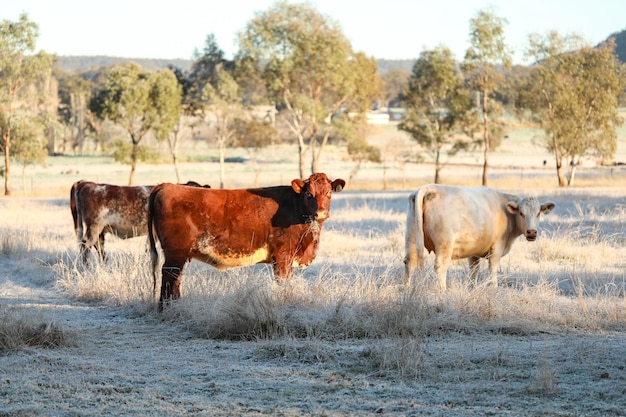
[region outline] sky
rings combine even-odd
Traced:
[[[545,33],[555,30],[562,35],[578,33],[593,45],[626,28],[626,0],[453,0],[309,0],[308,4],[339,24],[354,49],[377,59],[416,59],[422,51],[442,45],[450,48],[458,60],[462,60],[468,45],[470,20],[481,10],[487,9],[508,22],[504,27],[506,43],[514,50],[514,63],[525,63],[524,53],[529,33]],[[228,58],[232,58],[237,49],[236,36],[256,14],[266,11],[274,4],[275,0],[148,0],[110,0],[97,2],[80,0],[5,0],[0,8],[0,20],[17,21],[21,13],[26,12],[30,20],[40,25],[37,49],[61,56],[93,56],[100,55],[133,58],[192,59],[195,50],[201,50],[208,35],[213,34]]]

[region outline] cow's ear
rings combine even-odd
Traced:
[[[541,205],[540,211],[545,214],[549,213],[554,209],[556,205],[554,202],[549,201]]]
[[[345,181],[342,179],[337,179],[333,181],[331,185],[334,192],[340,192],[345,186]]]
[[[517,213],[518,209],[518,206],[517,202],[513,201],[509,201],[508,203],[507,201],[506,207],[509,212],[513,214]]]
[[[305,185],[304,181],[300,179],[294,179],[291,184],[294,191],[299,194],[301,192]]]

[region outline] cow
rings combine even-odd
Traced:
[[[73,219],[75,232],[79,243],[80,252],[83,262],[87,263],[88,254],[90,249],[95,247],[103,262],[107,258],[104,249],[105,233],[112,233],[123,239],[147,235],[147,217],[148,199],[154,185],[134,186],[120,186],[108,184],[101,184],[84,180],[79,180],[72,185],[70,193],[70,207]],[[203,186],[190,180],[186,185],[193,187],[211,187],[207,185]]]
[[[263,263],[272,264],[275,279],[280,282],[293,276],[293,268],[303,268],[311,264],[317,254],[323,222],[328,219],[332,193],[341,191],[345,186],[345,181],[341,179],[330,180],[325,173],[315,173],[305,180],[294,179],[290,186],[238,189],[207,189],[184,187],[166,183],[156,186],[150,195],[148,214],[148,239],[152,266],[154,291],[156,296],[157,271],[159,262],[158,243],[163,256],[159,309],[163,309],[163,302],[180,297],[180,285],[184,266],[194,258],[221,270]]]
[[[479,268],[480,258],[488,258],[491,283],[497,287],[497,271],[500,259],[509,252],[515,239],[523,234],[527,241],[535,241],[538,233],[537,229],[541,213],[547,214],[555,208],[555,203],[549,201],[542,204],[534,197],[523,197],[505,193],[489,187],[457,187],[432,184],[427,184],[410,194],[408,206],[406,232],[405,281],[409,282],[416,267],[421,271],[424,265],[424,249],[435,253],[435,268],[440,290],[446,291],[447,287],[446,275],[450,260],[468,258],[471,282],[475,283]]]

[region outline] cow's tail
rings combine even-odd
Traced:
[[[157,269],[159,262],[159,256],[156,245],[156,241],[158,240],[158,234],[154,227],[154,222],[156,210],[155,209],[155,202],[161,189],[161,186],[156,186],[152,191],[149,197],[148,208],[148,237],[149,251],[151,263],[153,280],[153,296],[156,300]]]
[[[406,246],[405,267],[405,284],[409,284],[416,267],[419,267],[422,271],[424,264],[424,241],[423,218],[423,205],[424,197],[427,191],[425,187],[421,187],[411,194],[408,199],[408,204],[406,228],[405,242]]]
[[[86,181],[84,180],[79,180],[72,185],[70,192],[70,208],[73,220],[74,227],[75,233],[80,244],[83,237],[82,216],[80,208],[78,205],[79,203],[78,194],[82,186]]]

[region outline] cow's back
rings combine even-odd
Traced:
[[[182,256],[175,251],[186,252],[188,258],[195,258],[221,269],[271,261],[272,249],[270,241],[281,236],[274,236],[277,228],[296,224],[297,213],[293,213],[294,204],[290,202],[293,191],[288,187],[271,187],[267,189],[241,189],[237,190],[209,189],[183,187],[172,184],[161,184],[154,190],[150,207],[151,223],[166,257],[171,256]],[[293,210],[282,210],[286,205]]]
[[[103,232],[109,232],[123,238],[145,235],[147,231],[147,203],[152,186],[123,187],[107,184],[85,183],[76,191],[76,204],[86,228],[91,228],[94,234],[99,234]]]
[[[469,188],[450,187],[438,185],[434,186],[430,185],[428,189],[424,191],[423,204],[423,214],[424,244],[427,249],[435,252],[444,245],[452,245],[452,258],[465,258],[471,256],[484,256],[490,251],[494,244],[506,234],[509,227],[509,221],[505,206],[507,199],[505,195],[487,187]]]

